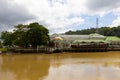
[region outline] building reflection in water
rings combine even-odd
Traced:
[[[60,62],[55,62],[55,64],[53,64],[50,66],[48,75],[43,79],[46,80],[114,80],[112,79],[116,80],[120,80],[120,62],[118,61],[119,60],[110,62],[108,62],[112,60],[110,60],[106,61],[106,59],[104,60],[100,60],[94,61],[94,58],[93,60],[75,59],[65,59],[67,60],[63,60]],[[67,62],[69,63],[66,63]]]

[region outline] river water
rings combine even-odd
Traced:
[[[92,52],[68,53],[63,53],[45,54],[10,54],[0,55],[0,80],[120,80],[120,51],[117,51],[113,52]]]

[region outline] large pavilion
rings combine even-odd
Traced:
[[[101,42],[103,44],[108,44],[110,47],[112,44],[112,47],[119,47],[120,49],[120,38],[114,36],[110,37],[101,35],[97,33],[91,33],[93,34],[85,35],[62,35],[54,34],[50,36],[52,42],[53,41],[55,43],[55,47],[60,48],[71,48],[72,45],[84,45],[99,44],[100,46]]]

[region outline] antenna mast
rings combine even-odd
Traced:
[[[98,16],[96,19],[96,31],[94,32],[98,33]]]

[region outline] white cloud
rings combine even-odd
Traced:
[[[81,3],[78,3],[78,1],[80,2],[80,0],[77,0],[73,1],[63,0],[65,1],[61,0],[41,0],[43,1],[38,0],[34,1],[35,0],[23,0],[25,1],[19,0],[15,0],[17,3],[22,4],[26,6],[27,6],[27,7],[31,13],[36,15],[39,18],[35,21],[37,21],[41,24],[42,24],[46,25],[48,29],[50,29],[51,32],[57,32],[59,33],[64,31],[74,25],[78,25],[83,23],[84,21],[85,20],[80,17],[76,17],[79,16],[81,14],[83,9],[78,9],[78,7],[81,8],[79,7],[83,7],[78,5]],[[71,15],[73,16],[75,17],[71,17]],[[81,1],[85,1],[83,0],[81,0]],[[72,18],[67,18],[70,17]],[[81,4],[82,5],[82,2]]]
[[[115,9],[114,12],[114,13],[117,17],[112,23],[110,26],[113,27],[120,26],[120,7],[119,7]]]
[[[120,0],[110,0],[112,1],[108,0],[103,0],[105,1],[99,0],[91,0],[86,2],[86,7],[88,8],[88,12],[89,10],[94,16],[94,14],[98,14],[99,16],[104,17],[104,15],[110,13],[111,12],[116,16],[118,17],[111,23],[109,23],[111,24],[107,26],[111,26],[111,27],[120,25]]]
[[[113,27],[115,27],[120,26],[120,16],[118,16],[116,20],[114,20],[110,26]]]
[[[10,29],[11,28],[15,25],[20,24],[18,23],[23,23],[29,20],[35,19],[35,16],[29,13],[30,12],[26,9],[27,8],[23,6],[15,3],[13,1],[5,0],[0,0],[0,28],[1,26],[0,32],[6,30]]]
[[[91,16],[96,15],[104,17],[104,15],[110,12],[112,12],[119,17],[114,21],[113,21],[112,25],[119,25],[120,23],[119,24],[120,18],[119,20],[120,8],[120,0],[111,0],[113,1],[105,0],[106,1],[96,0],[11,0],[11,4],[14,1],[16,7],[18,4],[20,8],[20,4],[22,9],[20,9],[22,11],[20,15],[19,13],[17,16],[18,16],[22,15],[25,11],[26,10],[28,13],[26,15],[29,13],[30,14],[32,14],[38,18],[36,19],[35,17],[34,20],[29,19],[28,18],[27,23],[30,22],[36,22],[36,21],[40,23],[41,24],[45,25],[49,30],[50,28],[50,32],[54,33],[60,33],[70,29],[73,29],[74,27],[85,23],[85,21],[83,17],[82,19],[82,15],[87,15]],[[13,21],[12,23],[14,26],[15,21],[10,18],[11,21]],[[14,11],[19,10],[19,9],[15,8]],[[21,20],[17,19],[15,19],[19,22]],[[23,8],[25,8],[25,9],[24,11]],[[10,14],[5,14],[8,15]],[[26,21],[24,21],[25,22],[26,24]],[[114,5],[113,3],[114,1]],[[8,4],[7,6],[9,6]]]
[[[119,7],[120,7],[120,0],[110,0],[112,1],[108,0],[103,1],[101,0],[89,0],[91,1],[86,1],[86,6],[88,9],[89,10],[94,12],[95,13],[100,14],[98,15],[103,15],[112,11]]]

